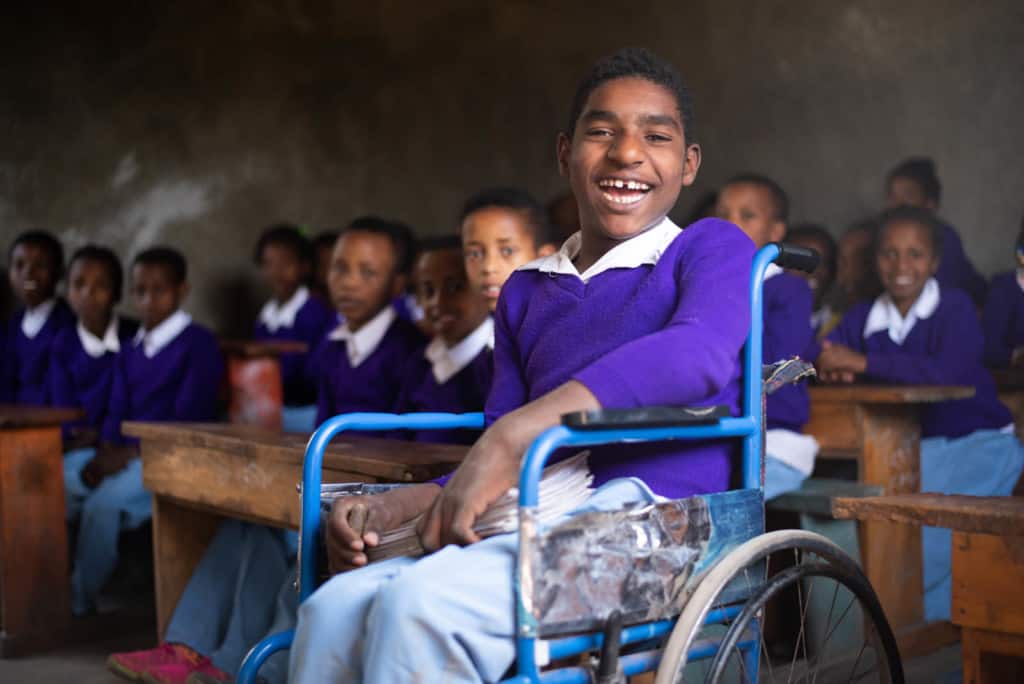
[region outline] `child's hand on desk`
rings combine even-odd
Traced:
[[[97,455],[82,470],[80,476],[83,483],[92,488],[98,486],[106,477],[116,474],[125,468],[130,460],[138,456],[137,445],[121,445],[105,443],[97,449]]]
[[[826,340],[822,344],[822,350],[816,363],[817,375],[824,383],[852,383],[856,375],[865,373],[867,369],[867,357],[843,345]]]

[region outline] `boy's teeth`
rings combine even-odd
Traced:
[[[640,192],[626,195],[613,195],[606,192],[601,194],[606,200],[611,202],[626,205],[630,205],[640,201],[644,198],[644,194]]]
[[[606,179],[599,182],[600,187],[635,190],[645,192],[649,190],[650,186],[641,182],[629,180],[628,181],[619,179]]]

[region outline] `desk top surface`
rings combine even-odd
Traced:
[[[4,404],[0,404],[0,428],[8,428],[42,427],[59,425],[65,422],[77,420],[83,416],[83,410],[76,408],[66,408],[44,407]]]
[[[999,535],[1024,535],[1024,497],[980,497],[931,493],[919,493],[858,498],[837,498],[833,500],[832,511],[837,518],[906,523],[948,528],[962,532]]]
[[[880,404],[935,403],[949,400],[971,398],[976,391],[970,386],[906,385],[884,385],[852,384],[850,385],[839,385],[813,386],[809,387],[811,402],[838,402],[847,403]]]
[[[341,434],[333,440],[325,453],[324,470],[337,470],[391,478],[402,481],[409,472],[416,479],[427,479],[449,471],[462,460],[468,450],[468,446],[421,443],[364,437],[354,434]],[[253,426],[223,423],[179,423],[125,422],[122,429],[125,434],[147,440],[155,440],[197,451],[227,451],[258,460],[266,460],[298,464],[302,463],[308,436],[302,434],[280,433]]]

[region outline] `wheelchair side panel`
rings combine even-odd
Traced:
[[[662,619],[678,614],[703,572],[735,547],[763,532],[763,502],[760,490],[748,489],[698,496],[656,504],[637,505],[617,511],[594,512],[576,516],[562,524],[543,530],[534,547],[538,552],[531,561],[534,580],[533,604],[542,637],[582,631],[600,630],[613,610],[620,610],[627,624]]]

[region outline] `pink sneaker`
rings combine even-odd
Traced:
[[[216,668],[207,657],[201,657],[194,663],[171,663],[153,668],[146,672],[141,680],[149,684],[187,684],[190,676],[196,674],[206,675],[220,682],[227,682],[231,680],[231,675]]]
[[[164,643],[156,648],[132,652],[118,653],[111,654],[108,658],[107,665],[112,672],[132,681],[141,681],[146,672],[156,667],[177,663],[188,663],[197,656],[191,648],[178,644]]]

